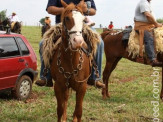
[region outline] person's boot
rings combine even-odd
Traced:
[[[101,81],[100,83],[101,80],[97,81],[90,79],[89,79],[87,83],[89,85],[93,85],[98,88],[105,88],[105,83],[104,85]]]
[[[52,80],[48,80],[46,86],[49,87],[53,87],[53,81]]]
[[[105,84],[99,81],[102,81],[101,80],[97,81],[95,81],[95,86],[98,88],[105,88]]]
[[[45,86],[46,84],[46,80],[38,79],[40,80],[36,80],[35,84],[39,86]]]
[[[162,67],[163,66],[162,62],[160,62],[157,60],[153,60],[151,63],[152,67]]]
[[[40,79],[36,81],[35,84],[39,86],[43,86],[52,87],[53,85],[53,84],[52,80],[48,80],[46,83],[46,80],[44,80]]]

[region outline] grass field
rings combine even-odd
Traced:
[[[111,99],[102,100],[101,90],[93,87],[88,87],[84,100],[83,109],[83,114],[82,118],[83,122],[149,122],[153,120],[154,116],[153,113],[157,111],[155,107],[159,108],[158,112],[160,121],[163,121],[163,105],[162,101],[157,99],[158,105],[150,103],[157,100],[153,97],[154,92],[153,81],[156,77],[150,76],[154,73],[153,67],[131,62],[123,58],[118,64],[118,65],[112,74],[109,83],[109,90],[111,94]],[[30,99],[24,102],[13,99],[11,95],[6,93],[0,96],[0,122],[57,122],[56,104],[56,100],[53,88],[39,87],[33,84],[33,89],[32,94]],[[38,60],[38,72],[40,67],[40,62],[38,50],[39,50],[39,43],[41,39],[40,28],[38,27],[23,27],[22,34],[27,37],[27,38],[36,52]],[[75,105],[75,91],[70,94],[67,113],[68,117],[68,122],[72,121],[72,117]],[[161,88],[161,75],[159,75],[159,87],[159,91]],[[103,61],[103,69],[105,64],[105,58]],[[157,71],[161,74],[161,68]]]

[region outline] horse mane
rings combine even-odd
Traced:
[[[72,12],[72,10],[76,9],[83,14],[83,13],[80,7],[75,5],[72,3],[71,3],[65,8],[64,9],[64,10],[61,16],[61,21],[63,22],[64,17],[68,14]]]
[[[46,31],[43,37],[43,41],[44,39],[42,50],[44,50],[42,55],[43,55],[44,64],[47,68],[50,67],[50,62],[52,59],[53,55],[58,47],[58,43],[59,43],[61,42],[57,42],[59,37],[61,37],[62,29],[62,23],[58,23],[60,24],[56,24],[56,25],[51,27],[48,31]],[[92,49],[91,55],[94,56],[96,53],[97,48],[97,44],[100,43],[101,39],[100,41],[99,34],[97,33],[92,31],[88,25],[84,24],[83,31],[84,40],[85,40],[91,43]]]

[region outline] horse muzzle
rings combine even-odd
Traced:
[[[84,40],[82,36],[75,36],[74,38],[70,40],[71,42],[71,48],[76,50],[77,49],[81,48],[83,44]]]

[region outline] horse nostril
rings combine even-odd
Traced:
[[[76,42],[77,42],[76,38],[74,38],[73,41]]]

